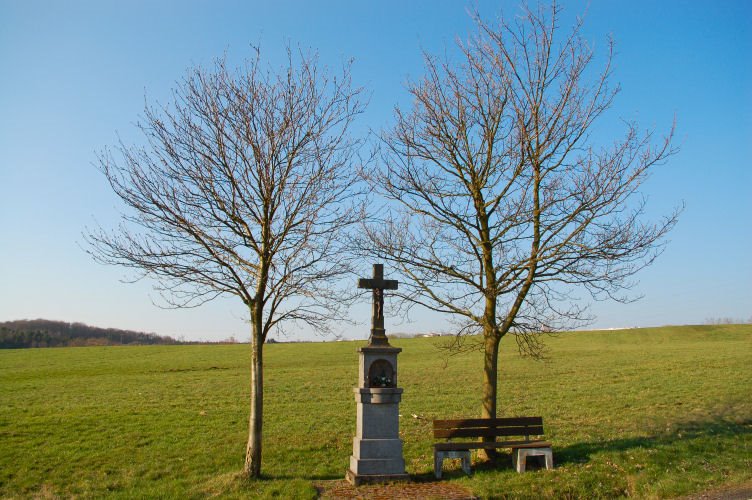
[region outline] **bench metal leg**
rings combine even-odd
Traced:
[[[440,451],[434,450],[434,472],[436,479],[441,479],[442,473],[443,461],[448,458],[454,459],[461,458],[461,465],[462,469],[467,475],[471,475],[471,454],[470,450],[446,451]]]

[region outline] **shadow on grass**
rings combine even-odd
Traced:
[[[458,458],[451,465],[449,460],[445,460],[441,479],[436,479],[433,470],[419,473],[411,473],[410,478],[412,482],[421,483],[428,483],[468,477],[468,476],[460,467]],[[511,452],[507,451],[499,450],[495,458],[491,460],[473,461],[471,476],[480,471],[493,471],[514,470]],[[545,464],[542,457],[529,457],[528,465],[530,470],[545,469]]]
[[[323,474],[306,476],[292,473],[287,474],[283,473],[277,474],[271,473],[273,474],[262,473],[259,478],[241,478],[244,480],[251,482],[258,482],[287,481],[291,480],[322,481],[345,479],[345,474]]]
[[[742,436],[752,434],[752,419],[732,420],[717,419],[708,421],[699,421],[677,424],[669,431],[655,435],[577,443],[564,447],[560,447],[553,443],[554,457],[554,466],[586,463],[591,460],[591,456],[603,453],[616,453],[639,449],[667,449],[694,441],[710,438],[715,441],[736,440]],[[500,450],[495,459],[473,463],[473,472],[514,470],[511,453]],[[536,470],[545,468],[542,457],[528,457],[527,469]],[[426,473],[411,475],[412,479],[419,482],[435,481],[432,471]],[[459,468],[443,470],[443,478],[461,477],[465,475]]]
[[[692,422],[676,425],[671,431],[650,436],[643,436],[620,439],[577,443],[564,447],[558,447],[554,441],[554,466],[569,464],[588,463],[592,456],[600,453],[624,452],[635,449],[650,449],[667,448],[694,440],[712,437],[714,440],[737,439],[741,436],[752,434],[752,419],[746,419],[733,421],[721,419],[707,421]],[[500,451],[494,460],[473,463],[473,473],[484,471],[514,470],[510,452]],[[322,481],[344,480],[345,476],[344,472],[340,474],[321,474],[303,477],[295,474],[262,474],[261,481],[293,480]],[[437,481],[432,470],[419,473],[410,473],[410,481],[417,483],[431,483]],[[466,477],[465,473],[457,466],[443,469],[442,480]],[[536,470],[545,468],[542,457],[528,457],[527,469]]]
[[[739,421],[731,421],[719,419],[717,420],[685,423],[676,425],[671,431],[651,436],[644,436],[593,442],[576,443],[566,447],[554,447],[555,464],[582,463],[588,462],[593,454],[608,452],[624,452],[634,449],[654,449],[664,447],[670,447],[679,443],[709,437],[716,439],[737,438],[742,435],[752,434],[752,419],[746,419]]]
[[[345,479],[345,474],[344,472],[341,474],[327,474],[315,475],[304,478],[316,481],[336,480]]]

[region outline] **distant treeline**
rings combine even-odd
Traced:
[[[155,334],[108,328],[93,327],[82,323],[71,323],[39,319],[34,320],[21,320],[5,322],[0,322],[0,349],[17,348],[63,347],[84,346],[171,344],[180,344],[181,342],[170,337]]]
[[[752,324],[752,315],[746,320],[740,318],[722,317],[718,317],[706,318],[705,324],[712,325],[721,325],[744,324]]]

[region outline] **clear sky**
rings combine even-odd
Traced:
[[[429,0],[362,2],[346,1],[76,1],[0,0],[0,321],[29,318],[45,318],[154,332],[189,339],[247,338],[242,306],[236,299],[222,300],[194,310],[164,310],[153,305],[151,283],[124,284],[124,270],[97,265],[82,251],[82,231],[98,222],[108,228],[117,224],[117,201],[94,164],[96,150],[115,143],[118,134],[127,141],[138,140],[134,124],[143,110],[144,98],[167,103],[171,89],[189,66],[206,65],[226,52],[231,64],[251,55],[250,44],[261,45],[263,59],[273,66],[282,65],[285,43],[318,49],[322,63],[337,68],[345,59],[354,58],[353,80],[373,92],[370,104],[358,127],[378,129],[390,123],[394,104],[409,104],[403,82],[422,73],[422,51],[451,53],[455,37],[465,37],[472,28],[466,9],[475,4],[484,17],[516,14],[518,1],[464,3],[456,0]],[[611,113],[597,131],[608,137],[619,118],[636,119],[642,126],[667,131],[676,117],[676,143],[682,150],[652,177],[646,188],[651,214],[657,216],[684,202],[687,206],[666,250],[656,264],[641,273],[635,292],[645,297],[630,305],[594,303],[595,328],[703,323],[709,317],[750,318],[752,308],[752,2],[595,0],[588,2],[564,2],[563,28],[570,25],[573,16],[587,12],[584,33],[602,55],[609,33],[618,44],[614,78],[624,88]],[[387,320],[387,331],[423,331],[445,328],[443,318],[417,313],[410,324]],[[352,311],[361,324],[341,331],[348,338],[366,338],[368,309],[362,306]],[[290,332],[290,338],[315,338],[310,331]]]

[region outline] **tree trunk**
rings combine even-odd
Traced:
[[[497,390],[498,358],[499,340],[493,335],[485,338],[484,355],[483,386],[482,391],[482,409],[481,418],[496,418],[497,401],[496,400]]]
[[[251,403],[249,423],[249,433],[246,451],[244,470],[245,475],[250,478],[259,478],[261,474],[262,440],[263,406],[263,359],[262,355],[263,339],[261,335],[257,335],[257,328],[260,332],[260,326],[253,325],[251,376]]]
[[[497,395],[498,373],[498,354],[500,342],[500,338],[492,332],[484,332],[485,341],[484,344],[484,358],[481,418],[497,418]],[[497,455],[496,450],[480,450],[481,456],[488,460],[493,460]],[[489,441],[494,441],[493,437],[483,439]]]

